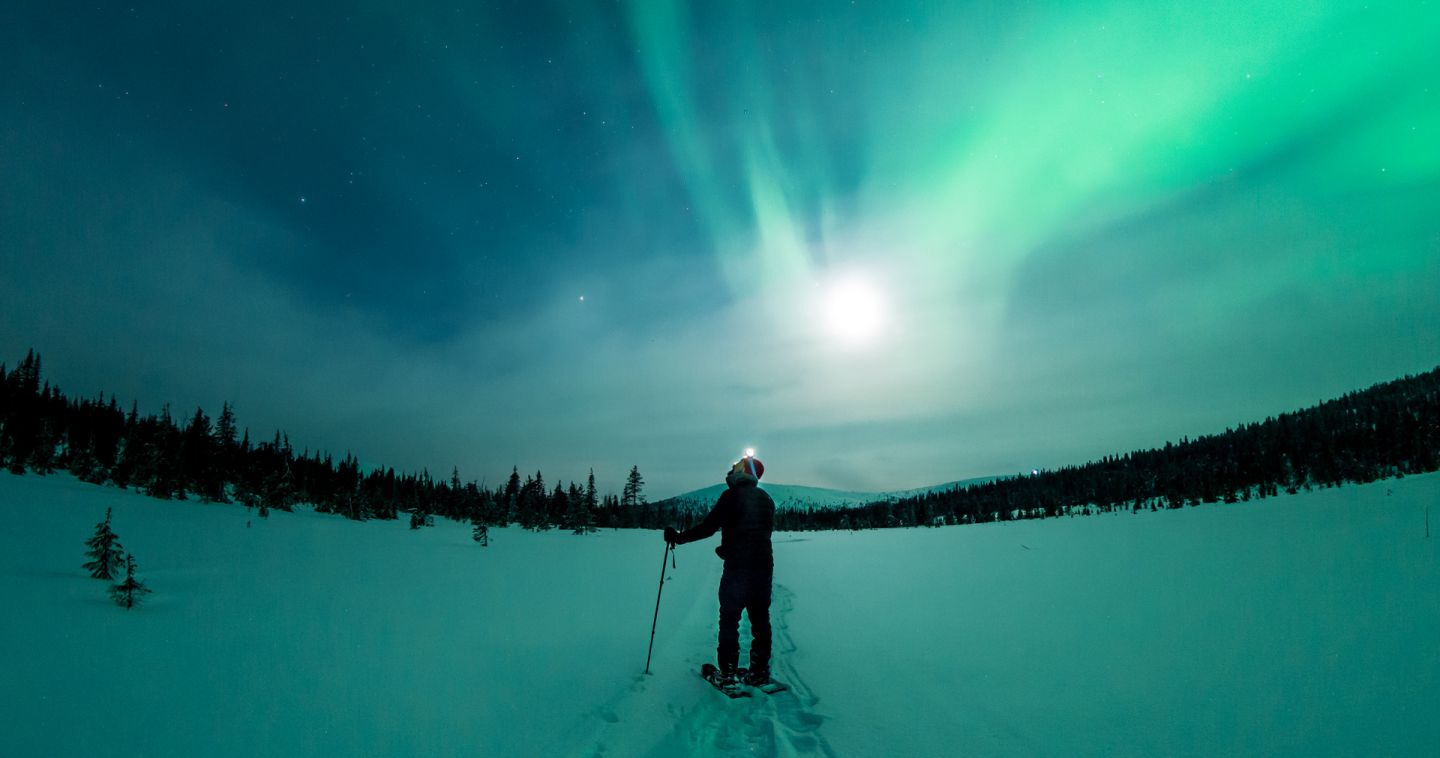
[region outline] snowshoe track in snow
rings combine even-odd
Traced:
[[[730,700],[700,689],[696,703],[681,712],[674,730],[650,752],[655,757],[684,755],[703,756],[717,755],[816,756],[834,757],[835,753],[819,731],[826,718],[813,708],[819,702],[792,663],[796,646],[788,630],[788,616],[794,605],[794,594],[784,586],[776,584],[772,603],[772,643],[775,656],[772,672],[777,679],[789,685],[789,689],[772,695],[757,692],[753,697]],[[748,638],[748,628],[742,628],[742,650]]]
[[[788,628],[788,616],[794,605],[794,594],[783,585],[775,584],[772,602],[772,643],[775,656],[772,672],[776,679],[790,686],[787,690],[769,695],[756,691],[752,697],[731,699],[722,696],[693,673],[708,660],[697,657],[675,674],[691,684],[684,689],[685,697],[663,706],[673,726],[646,754],[655,758],[671,758],[675,756],[818,756],[834,758],[836,754],[820,731],[826,717],[815,708],[819,701],[795,667],[793,657],[796,647]],[[641,675],[627,691],[634,702],[602,708],[594,714],[603,722],[590,748],[581,754],[588,756],[608,756],[611,731],[619,725],[625,705],[640,706],[650,685],[659,683]],[[749,631],[742,628],[742,650]]]

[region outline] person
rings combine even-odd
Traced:
[[[668,544],[679,545],[705,539],[721,531],[721,544],[715,551],[725,563],[718,594],[720,606],[717,662],[723,681],[733,685],[742,677],[739,667],[739,623],[742,611],[748,615],[752,636],[748,670],[743,672],[744,683],[758,687],[770,682],[771,642],[770,608],[773,577],[773,555],[771,541],[775,510],[774,501],[757,485],[765,467],[753,454],[748,454],[734,464],[726,476],[727,487],[707,516],[697,525],[681,533],[668,526],[663,533]]]

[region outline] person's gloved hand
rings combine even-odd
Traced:
[[[678,542],[679,533],[672,527],[667,526],[664,531],[664,537],[666,542],[672,545],[677,544]]]

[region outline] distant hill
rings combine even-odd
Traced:
[[[906,492],[858,493],[783,485],[765,485],[784,513],[775,520],[777,530],[842,529],[978,523],[1111,512],[1171,509],[1217,502],[1232,504],[1308,490],[1440,471],[1440,369],[1379,384],[1309,407],[1228,429],[1223,432],[1102,458],[1097,461],[1017,476],[961,481]],[[676,516],[689,519],[703,513],[721,492],[722,484],[663,501],[654,513],[663,518],[668,505]]]
[[[962,524],[1113,512],[1170,509],[1220,502],[1234,504],[1307,490],[1440,471],[1440,367],[1426,373],[1379,384],[1312,406],[1210,435],[1166,443],[1164,447],[1106,456],[1100,460],[939,492],[926,493],[853,508],[809,511],[777,520],[777,528],[813,529]]]
[[[944,492],[974,484],[982,484],[994,481],[1002,477],[980,477],[907,490],[882,492],[855,492],[816,487],[762,482],[761,487],[773,498],[779,510],[821,510],[856,507],[881,502],[889,502],[934,493]],[[683,512],[707,511],[727,487],[723,482],[717,484],[658,501],[656,505],[675,508]]]

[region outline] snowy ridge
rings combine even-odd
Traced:
[[[876,492],[855,492],[808,486],[767,483],[762,481],[760,487],[770,494],[780,510],[830,509],[856,507],[878,502],[890,502],[904,498],[936,492],[940,492],[993,481],[1001,477],[980,477],[907,490]],[[711,508],[726,487],[724,482],[658,501],[657,505],[674,506],[684,510],[703,512]]]

